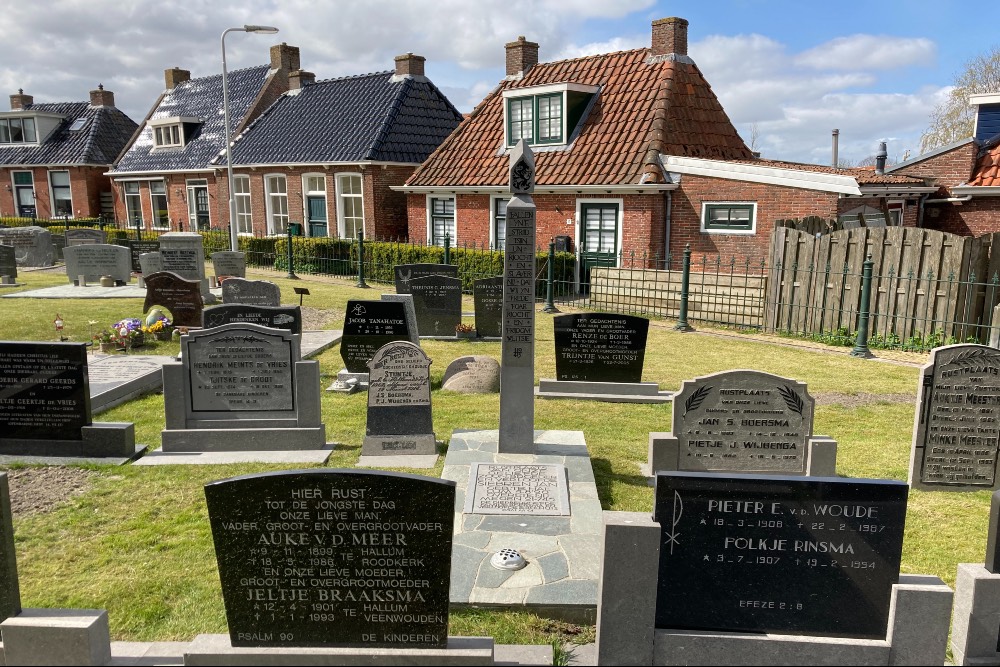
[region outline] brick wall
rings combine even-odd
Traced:
[[[34,185],[36,216],[40,218],[50,218],[53,214],[49,178],[49,171],[69,171],[70,184],[74,217],[95,217],[101,214],[100,193],[111,189],[110,179],[102,174],[111,167],[73,167],[49,169],[42,167],[25,168],[9,167],[0,168],[0,215],[16,215],[12,171],[32,171]]]
[[[974,142],[969,142],[949,151],[924,159],[894,173],[920,177],[927,177],[934,178],[937,184],[947,187],[951,187],[967,182],[971,176],[976,160],[977,148]]]
[[[924,227],[932,229],[970,236],[978,236],[989,233],[1000,231],[1000,197],[976,197],[967,202],[952,204],[947,203],[936,205],[932,204],[925,207]],[[938,211],[936,217],[933,211]]]

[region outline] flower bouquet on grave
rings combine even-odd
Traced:
[[[171,323],[170,319],[165,316],[158,310],[153,310],[141,329],[144,334],[151,335],[158,341],[170,341],[174,328]]]
[[[117,330],[109,329],[104,329],[92,335],[92,339],[99,348],[102,353],[110,353],[118,348],[118,334]]]
[[[117,341],[119,349],[129,350],[144,345],[145,341],[145,335],[142,329],[142,322],[137,318],[126,318],[114,324],[111,329],[118,332]]]
[[[474,326],[468,324],[462,323],[458,323],[455,328],[456,333],[456,337],[461,338],[465,338],[470,339],[475,337],[475,331]]]

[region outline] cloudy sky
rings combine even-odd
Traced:
[[[164,87],[162,70],[174,66],[190,70],[195,77],[221,73],[221,32],[248,23],[278,26],[279,35],[231,34],[225,39],[229,69],[267,63],[270,45],[283,41],[301,48],[302,67],[323,78],[393,69],[393,56],[410,51],[427,57],[426,72],[461,111],[468,112],[503,77],[504,44],[520,35],[539,43],[542,62],[649,45],[651,20],[676,15],[690,20],[689,50],[745,140],[768,158],[823,163],[830,161],[831,128],[840,128],[841,158],[856,162],[874,153],[880,140],[888,141],[890,159],[897,161],[918,151],[920,134],[929,124],[929,111],[943,98],[966,62],[994,45],[990,30],[977,30],[964,6],[942,0],[812,2],[775,0],[383,0],[239,0],[45,0],[7,4],[0,15],[3,55],[0,59],[0,92],[7,96],[22,88],[38,102],[85,100],[98,83],[115,92],[117,105],[139,123]]]

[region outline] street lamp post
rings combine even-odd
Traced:
[[[238,231],[236,222],[235,199],[233,190],[234,186],[234,181],[231,152],[232,140],[230,129],[230,118],[228,88],[228,78],[225,48],[225,39],[227,34],[231,32],[243,32],[265,34],[274,34],[278,32],[277,28],[269,26],[253,25],[246,25],[242,27],[226,29],[221,35],[223,82],[223,92],[225,135],[225,148],[227,163],[227,170],[229,197],[229,215],[231,250],[238,251]]]

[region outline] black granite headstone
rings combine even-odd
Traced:
[[[0,342],[0,438],[82,440],[81,427],[92,424],[87,367],[87,346],[82,343],[5,342]]]
[[[475,280],[473,284],[475,323],[477,337],[500,337],[502,333],[503,276],[491,278]]]
[[[998,532],[1000,532],[1000,491],[997,491],[992,494],[989,520],[985,561],[985,566],[988,571],[995,574],[1000,574],[1000,550],[998,550]]]
[[[150,274],[145,277],[147,291],[142,312],[148,312],[153,306],[162,306],[171,312],[174,326],[202,327],[204,302],[202,297],[200,281],[188,280],[167,270]]]
[[[556,371],[558,380],[577,381],[637,383],[641,380],[649,322],[647,318],[625,315],[597,313],[559,315],[554,317]]]
[[[159,252],[160,248],[160,244],[158,240],[130,240],[126,242],[131,252],[131,259],[132,271],[141,272],[141,267],[139,259],[142,254],[150,252]]]
[[[446,275],[452,277],[458,277],[458,266],[446,264],[409,264],[407,265],[398,265],[394,266],[394,275],[396,291],[397,294],[407,294],[411,293],[409,285],[412,280],[415,279],[433,275]]]
[[[14,280],[17,276],[17,266],[14,247],[9,245],[0,244],[0,276],[9,276]]]
[[[417,320],[417,326],[421,336],[456,336],[456,325],[461,324],[462,308],[462,282],[459,278],[440,275],[433,275],[411,280],[409,284]]]
[[[707,473],[659,472],[656,477],[654,520],[662,525],[655,627],[697,630],[762,632],[885,640],[892,587],[898,581],[908,489],[906,483],[882,480],[735,475],[729,476]]]
[[[455,482],[398,473],[312,469],[249,475],[206,484],[205,491],[232,645],[239,647],[445,647],[447,636]]]
[[[352,373],[368,373],[367,363],[384,344],[398,340],[409,340],[409,336],[404,305],[399,302],[355,300],[348,301],[342,340],[340,347],[346,370]]]
[[[19,581],[17,569],[11,506],[9,494],[9,486],[7,473],[3,471],[0,475],[0,622],[21,612],[21,604],[19,590]]]
[[[295,334],[302,334],[302,323],[301,308],[297,306],[280,306],[276,307],[245,304],[222,304],[204,310],[203,315],[204,327],[209,328],[231,323],[249,323],[274,328],[288,330]]]

